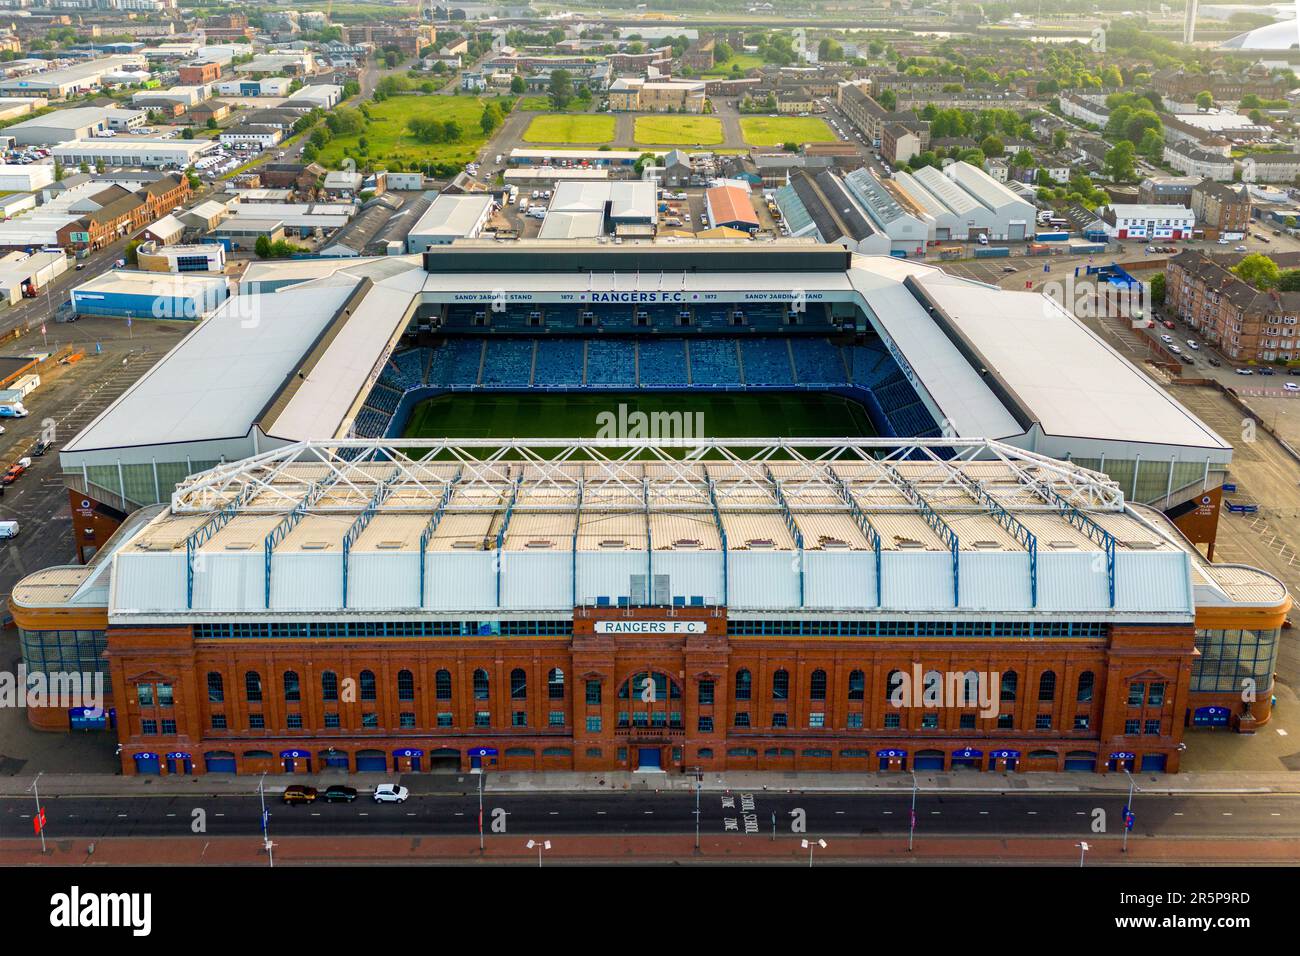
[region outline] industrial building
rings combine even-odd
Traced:
[[[136,128],[144,125],[147,116],[143,111],[101,107],[75,107],[55,111],[12,125],[5,130],[6,135],[12,135],[17,145],[52,146],[78,140],[89,140],[102,131]]]
[[[750,198],[750,191],[747,184],[726,184],[710,188],[705,193],[706,209],[710,224],[715,227],[728,227],[747,232],[754,232],[759,229],[760,223]]]
[[[32,192],[54,182],[54,170],[52,164],[32,164],[24,165],[0,164],[0,191],[9,192]]]
[[[31,96],[59,99],[100,88],[102,78],[111,73],[147,67],[147,59],[138,53],[103,57],[74,63],[65,67],[0,80],[0,95],[11,96]]]
[[[138,268],[143,271],[180,273],[199,272],[223,272],[226,264],[226,250],[223,244],[216,242],[188,244],[161,245],[155,242],[145,242],[136,248]]]
[[[658,225],[658,214],[656,185],[651,181],[606,181],[602,182],[566,181],[558,184],[548,205],[543,223],[538,235],[538,239],[571,241],[592,239],[609,234],[631,238],[652,238]]]
[[[182,168],[193,164],[194,160],[215,148],[216,144],[210,140],[155,139],[139,137],[125,138],[75,140],[54,146],[51,151],[55,159],[66,166],[84,164],[93,165]]]
[[[36,296],[51,282],[68,269],[68,261],[63,252],[39,252],[29,253],[14,251],[0,257],[0,299],[12,307],[23,298]]]
[[[458,240],[479,237],[494,208],[493,196],[485,194],[444,194],[436,198],[411,229],[406,238],[406,251],[410,253],[422,253],[431,246],[449,244]]]
[[[169,319],[200,320],[214,311],[225,301],[229,293],[227,280],[221,276],[204,275],[191,272],[163,276],[153,271],[111,270],[72,288],[71,301],[75,314],[121,317],[131,319]]]

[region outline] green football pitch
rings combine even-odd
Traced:
[[[866,412],[859,404],[838,396],[813,392],[776,392],[718,393],[680,391],[657,393],[580,392],[568,393],[487,393],[442,395],[415,406],[403,434],[409,438],[473,438],[652,437],[682,439],[705,437],[873,437],[876,433]],[[659,435],[636,434],[639,411],[652,423],[659,414]]]

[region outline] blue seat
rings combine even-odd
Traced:
[[[638,347],[639,357],[639,381],[642,386],[654,386],[683,385],[687,384],[687,366],[685,342],[681,339],[655,339],[641,342]]]
[[[482,382],[483,386],[507,386],[526,387],[530,384],[534,339],[493,338],[488,340],[486,355],[483,367]]]
[[[698,385],[741,385],[741,378],[735,339],[700,338],[689,341],[691,377],[692,383]]]
[[[799,384],[810,385],[844,385],[846,380],[845,370],[840,350],[824,338],[794,338],[790,343],[794,354],[796,371]]]
[[[635,387],[636,381],[635,356],[635,339],[594,339],[587,342],[587,386],[622,386]]]
[[[745,383],[752,386],[794,385],[789,353],[785,339],[770,338],[744,339],[741,344],[744,369]]]
[[[583,339],[564,338],[562,339],[544,339],[538,342],[534,382],[534,386],[574,386],[582,384],[583,368]]]

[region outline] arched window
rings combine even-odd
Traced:
[[[283,676],[284,698],[286,702],[297,702],[301,700],[301,691],[299,679],[297,672],[291,670],[284,672]]]
[[[452,696],[452,680],[450,672],[445,669],[439,669],[435,675],[435,689],[436,699],[442,701],[451,700]]]
[[[522,700],[527,698],[527,676],[525,670],[521,668],[516,668],[511,671],[510,678],[511,700]]]
[[[377,686],[375,676],[373,672],[369,670],[362,670],[359,675],[359,682],[360,700],[365,701],[375,701],[377,698]]]
[[[848,700],[853,701],[859,701],[864,699],[865,693],[865,675],[863,671],[859,670],[854,670],[850,672],[848,680]]]
[[[1054,672],[1049,670],[1044,672],[1040,677],[1038,696],[1039,702],[1050,702],[1054,700],[1056,681],[1056,677]]]
[[[558,668],[554,668],[549,671],[548,678],[548,696],[550,700],[562,700],[565,694],[564,679],[564,673],[562,669]]]
[[[787,670],[783,669],[779,669],[773,673],[772,686],[772,696],[774,700],[787,700],[789,693],[789,675]]]
[[[900,670],[894,669],[888,673],[885,688],[885,699],[886,703],[894,703],[897,694],[900,704],[904,704],[907,702],[901,699],[904,696],[902,692],[902,684],[904,679],[904,675]]]
[[[1085,671],[1079,675],[1077,693],[1076,698],[1077,702],[1086,703],[1092,702],[1093,696],[1095,679],[1092,671]]]
[[[245,680],[246,698],[249,703],[260,703],[262,700],[262,687],[259,673],[255,671],[248,671],[245,675]]]
[[[410,670],[405,669],[398,671],[397,680],[397,685],[398,699],[401,701],[414,701],[415,697],[415,686],[413,674]]]
[[[220,703],[224,702],[224,681],[221,673],[217,672],[209,672],[207,675],[208,698],[210,703]]]
[[[735,682],[735,699],[738,701],[747,701],[751,700],[752,690],[752,679],[749,669],[741,669],[736,673]]]
[[[327,670],[322,672],[321,677],[322,700],[326,702],[337,702],[339,698],[338,685],[338,679],[335,672]]]
[[[823,701],[826,699],[827,687],[827,679],[825,670],[818,669],[813,671],[810,680],[810,698],[814,701]]]
[[[475,699],[480,700],[489,700],[490,684],[488,674],[486,670],[480,668],[475,670],[473,677],[473,690]]]
[[[1013,670],[1004,673],[1001,677],[1000,700],[1006,702],[1014,702],[1016,698],[1018,686],[1018,674]]]

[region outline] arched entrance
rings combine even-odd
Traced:
[[[459,772],[461,768],[461,752],[453,748],[438,748],[429,752],[429,771],[434,772]]]

